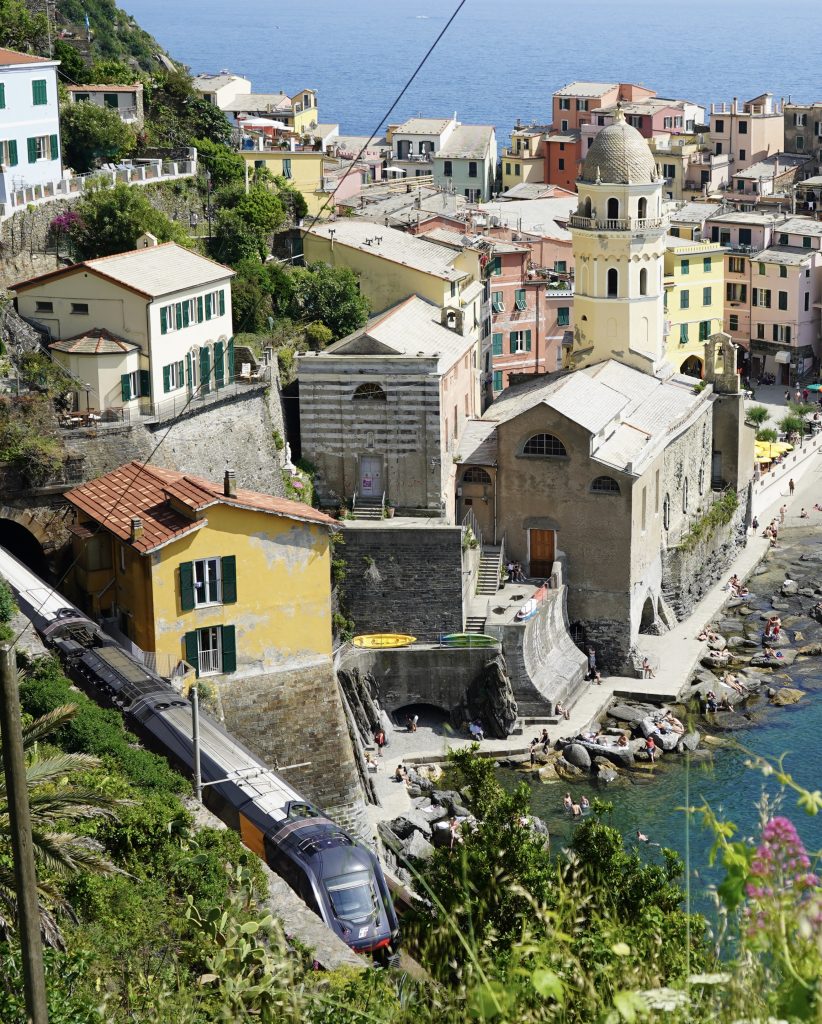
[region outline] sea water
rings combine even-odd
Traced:
[[[468,0],[389,119],[397,123],[413,115],[450,116],[456,111],[461,121],[496,125],[501,147],[516,120],[550,122],[552,91],[573,80],[640,82],[663,95],[703,103],[748,99],[765,92],[802,101],[822,99],[818,70],[818,0],[781,0],[776,18],[772,0],[696,0],[682,6],[653,0],[589,0],[584,6],[551,0]],[[400,4],[376,0],[314,0],[309,4],[282,4],[266,0],[173,0],[120,0],[120,4],[178,60],[188,64],[194,73],[228,70],[251,78],[253,92],[295,92],[304,87],[318,88],[320,121],[339,124],[343,133],[367,134],[377,129],[393,100],[457,7],[457,0],[423,0]]]

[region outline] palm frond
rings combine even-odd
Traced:
[[[76,924],[77,918],[72,908],[61,894],[50,883],[38,882],[38,901],[41,930],[44,942],[51,947],[64,951],[65,946],[62,934],[55,917],[55,913],[63,913]],[[13,934],[17,925],[18,909],[14,878],[10,868],[0,868],[0,936],[7,938]],[[48,900],[49,906],[43,900]]]
[[[118,807],[133,805],[135,801],[119,799],[101,794],[92,789],[75,789],[64,787],[57,791],[48,791],[30,794],[29,803],[33,820],[37,817],[43,820],[50,818],[56,821],[70,821],[75,818],[87,818],[99,816],[114,817]]]
[[[69,774],[92,770],[100,765],[99,759],[92,755],[72,753],[42,758],[36,758],[26,767],[26,782],[30,789],[43,785],[59,781]]]
[[[23,728],[23,735],[24,747],[28,748],[48,736],[73,718],[77,710],[77,704],[68,704],[56,708],[42,716]]]
[[[36,858],[49,870],[64,875],[86,870],[103,875],[126,874],[104,857],[102,845],[87,837],[82,837],[69,833],[32,829],[32,838]]]

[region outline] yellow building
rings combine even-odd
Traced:
[[[78,601],[93,616],[113,620],[115,626],[143,651],[158,654],[166,664],[186,660],[202,677],[269,676],[330,663],[332,635],[330,591],[330,530],[335,521],[310,506],[236,487],[233,474],[228,472],[222,485],[174,471],[133,462],[68,492],[65,497],[77,512],[77,525],[73,528],[76,563],[72,584]]]
[[[512,130],[510,148],[503,149],[501,157],[503,192],[520,183],[540,183],[545,181],[545,160],[540,143],[546,130],[540,127],[523,127]]]
[[[309,215],[314,216],[320,212],[328,197],[324,187],[324,171],[328,158],[320,151],[290,151],[286,149],[274,150],[244,150],[239,152],[246,162],[246,178],[252,176],[255,169],[266,168],[272,175],[285,178],[289,183],[302,194],[306,201]],[[330,202],[323,213],[329,217],[334,211],[334,205]]]
[[[702,376],[705,341],[712,335],[722,330],[724,307],[724,249],[719,243],[667,236],[664,265],[666,351],[668,360],[675,369],[698,377]]]

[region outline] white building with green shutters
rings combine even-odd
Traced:
[[[13,285],[19,315],[50,333],[52,355],[78,382],[75,408],[80,411],[164,417],[179,412],[191,397],[202,397],[226,387],[235,380],[232,329],[231,282],[234,271],[175,243],[157,244],[152,235],[143,235],[134,250],[65,267]]]
[[[61,158],[57,85],[57,68],[60,62],[7,49],[0,48],[0,203],[6,203],[9,194],[19,189],[59,181],[63,173]]]

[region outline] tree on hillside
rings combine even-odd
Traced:
[[[342,338],[363,326],[367,319],[370,309],[368,301],[360,292],[356,275],[347,267],[333,268],[319,261],[308,268],[271,268],[273,297],[275,312],[303,324],[319,322],[331,330],[334,339]]]
[[[196,147],[203,167],[211,174],[213,187],[218,190],[226,186],[234,184],[244,184],[245,162],[240,155],[225,144],[206,139],[196,137],[191,140],[191,144]]]
[[[88,102],[68,103],[61,108],[60,121],[62,134],[64,163],[82,174],[103,162],[116,162],[135,149],[136,139],[134,130],[122,121],[115,111],[107,107]]]
[[[235,265],[236,275],[232,282],[232,304],[233,326],[235,334],[240,332],[259,333],[265,330],[272,315],[271,286],[268,269],[255,257],[240,260]]]
[[[89,74],[89,82],[96,84],[131,85],[138,81],[149,78],[148,76],[135,70],[132,66],[124,61],[108,57],[95,59],[92,64]]]
[[[47,44],[48,24],[44,13],[32,13],[22,0],[0,0],[0,46],[11,49],[31,53],[42,53]]]
[[[78,49],[66,40],[57,38],[53,45],[54,58],[61,61],[58,71],[58,78],[71,84],[83,84],[93,81],[90,77],[89,68],[85,59]]]
[[[194,88],[188,75],[182,72],[172,72],[157,77],[146,98],[146,132],[152,145],[177,147],[192,145],[194,139],[199,138],[226,145],[230,142],[232,129],[226,117],[218,107],[204,100]]]
[[[146,231],[152,233],[161,241],[174,241],[186,246],[190,245],[189,237],[181,226],[153,207],[141,189],[121,183],[112,186],[103,180],[88,187],[75,209],[80,218],[70,227],[70,237],[78,259],[83,260],[127,251],[134,248],[137,238]]]

